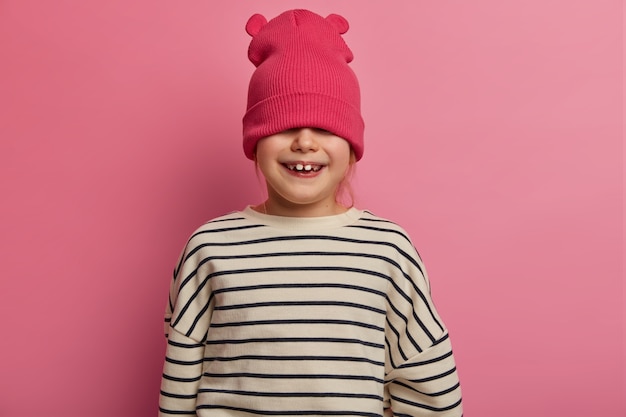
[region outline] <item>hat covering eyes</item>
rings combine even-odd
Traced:
[[[350,142],[357,161],[363,156],[363,142],[364,124],[360,111],[360,90],[356,76],[349,65],[354,56],[341,35],[347,32],[349,26],[346,19],[334,13],[324,18],[307,10],[291,10],[281,14],[268,22],[264,16],[255,13],[247,22],[246,31],[252,38],[247,55],[256,68],[249,83],[247,109],[243,119],[243,144],[245,155],[253,160],[257,142],[263,138],[289,129],[306,127],[324,129]]]

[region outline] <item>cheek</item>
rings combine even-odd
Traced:
[[[339,162],[340,161],[342,162],[349,159],[352,152],[351,146],[347,140],[337,136],[333,136],[328,139],[325,146],[327,150],[332,156],[332,158]]]
[[[258,168],[262,171],[268,168],[269,163],[275,159],[276,152],[272,148],[271,143],[269,143],[264,139],[257,144],[255,155],[255,163]]]
[[[335,159],[343,165],[350,165],[352,158],[353,153],[349,144],[347,142],[340,144],[335,151]]]
[[[267,177],[268,173],[268,167],[267,160],[260,158],[256,160],[256,164],[257,170],[258,171],[265,177]]]

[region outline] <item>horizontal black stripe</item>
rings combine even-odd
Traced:
[[[345,289],[372,293],[381,296],[385,296],[385,293],[368,287],[354,285],[333,283],[282,283],[278,284],[264,284],[245,286],[222,288],[214,290],[214,294],[231,292],[272,289],[304,289],[313,288]]]
[[[368,230],[386,233],[391,233],[396,234],[400,236],[410,244],[412,244],[412,243],[408,236],[404,233],[398,230],[392,229],[375,227],[371,226],[357,225],[350,225],[346,227]]]
[[[460,399],[454,403],[450,405],[442,407],[436,407],[407,400],[406,399],[391,395],[391,399],[395,401],[410,405],[414,407],[425,409],[432,411],[440,412],[445,411],[451,410],[457,407],[462,403]],[[398,417],[402,414],[397,414]],[[393,409],[393,403],[392,406]],[[407,416],[410,417],[412,416]]]
[[[171,363],[177,365],[181,365],[188,366],[197,365],[203,363],[203,359],[191,361],[186,361],[173,359],[166,356],[165,360],[167,361],[165,362]]]
[[[374,312],[378,314],[385,314],[384,310],[379,309],[366,305],[348,302],[332,301],[274,301],[270,302],[262,302],[241,304],[222,306],[216,306],[214,311],[219,311],[243,309],[251,308],[268,307],[300,306],[324,306],[345,307],[362,309]]]
[[[247,391],[236,390],[214,389],[207,389],[199,389],[199,393],[215,393],[236,395],[260,397],[292,398],[344,398],[369,399],[383,401],[382,397],[377,395],[358,393],[325,392],[269,392]]]
[[[231,232],[236,231],[246,230],[263,227],[265,226],[258,224],[253,224],[251,225],[247,225],[230,227],[214,229],[208,229],[204,228],[199,230],[188,239],[191,240],[197,236],[204,234],[213,233]],[[232,221],[237,219],[226,219],[222,222],[227,222]],[[238,220],[244,220],[243,218]],[[210,223],[216,223],[215,221]]]
[[[431,393],[423,392],[425,391],[415,389],[415,388],[408,385],[400,382],[394,381],[394,383],[400,386],[402,386],[411,390],[430,397],[435,397],[444,395],[454,391],[458,388],[461,386],[458,382],[451,387],[445,390],[438,392]]]
[[[434,396],[439,396],[447,394],[456,390],[460,388],[460,382],[458,382],[451,387],[443,391],[433,393],[429,393],[425,395]]]
[[[225,275],[252,274],[256,273],[279,272],[287,272],[302,273],[303,271],[320,272],[348,272],[367,275],[381,278],[386,281],[389,281],[389,276],[379,272],[360,268],[340,266],[291,266],[287,267],[274,267],[252,268],[229,270],[225,270],[212,273],[203,278],[203,282],[215,277]]]
[[[243,372],[235,373],[213,373],[205,372],[202,376],[217,378],[247,378],[270,379],[301,379],[305,380],[318,379],[344,380],[367,381],[371,381],[383,384],[384,380],[368,375],[324,374],[267,374]]]
[[[365,214],[370,216],[372,217],[368,217],[364,216],[359,219],[361,220],[373,222],[385,223],[396,224],[391,221],[391,220],[377,216],[371,211],[366,209],[362,211],[364,215]]]
[[[228,357],[210,357],[204,358],[204,361],[209,361],[226,362],[244,360],[275,361],[327,361],[350,362],[358,362],[369,363],[378,366],[384,366],[384,363],[379,361],[375,361],[368,358],[335,356],[277,356],[255,355],[240,355],[242,356]]]
[[[456,372],[456,367],[453,368],[440,374],[439,374],[424,378],[416,379],[411,379],[408,381],[415,383],[420,383],[427,382],[438,379],[442,378]]]
[[[204,224],[207,225],[217,223],[225,222],[238,221],[247,220],[246,217],[241,216],[237,215],[236,217],[230,217],[230,215],[235,216],[234,212],[229,215],[222,216],[211,220]]]
[[[191,378],[185,378],[172,376],[165,374],[163,374],[163,378],[171,381],[187,383],[192,382],[196,382],[200,380],[201,378],[200,376]]]
[[[203,348],[204,346],[204,344],[186,344],[178,342],[173,341],[168,339],[168,344],[176,347],[190,349],[199,348]]]
[[[380,349],[384,349],[384,345],[361,340],[355,339],[329,338],[253,338],[249,339],[207,340],[206,345],[221,344],[234,344],[257,343],[288,343],[292,342],[299,343],[346,343],[359,344]]]
[[[162,390],[161,389],[160,394],[166,397],[181,399],[192,399],[197,398],[197,394],[186,395],[182,394],[177,394],[166,392]]]
[[[191,411],[175,410],[170,410],[160,407],[159,406],[159,411],[162,413],[176,415],[191,415],[196,416],[196,410]]]
[[[301,319],[284,319],[280,320],[261,320],[240,322],[218,323],[212,323],[210,328],[238,327],[262,325],[280,325],[303,324],[319,324],[342,325],[357,326],[379,331],[384,331],[384,329],[380,327],[371,324],[347,320]]]
[[[373,413],[353,411],[338,411],[316,410],[289,410],[281,411],[259,410],[228,406],[208,404],[202,404],[197,406],[198,409],[219,409],[243,412],[259,415],[283,416],[306,415],[343,416],[377,417],[382,417],[382,415]]]

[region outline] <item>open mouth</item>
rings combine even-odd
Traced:
[[[323,167],[322,165],[312,164],[307,164],[297,163],[295,164],[284,164],[288,169],[294,172],[303,173],[316,172],[320,171]]]

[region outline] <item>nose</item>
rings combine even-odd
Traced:
[[[319,145],[316,137],[316,133],[313,129],[307,128],[301,128],[294,131],[294,135],[291,147],[292,151],[307,152],[314,152],[319,149]]]

